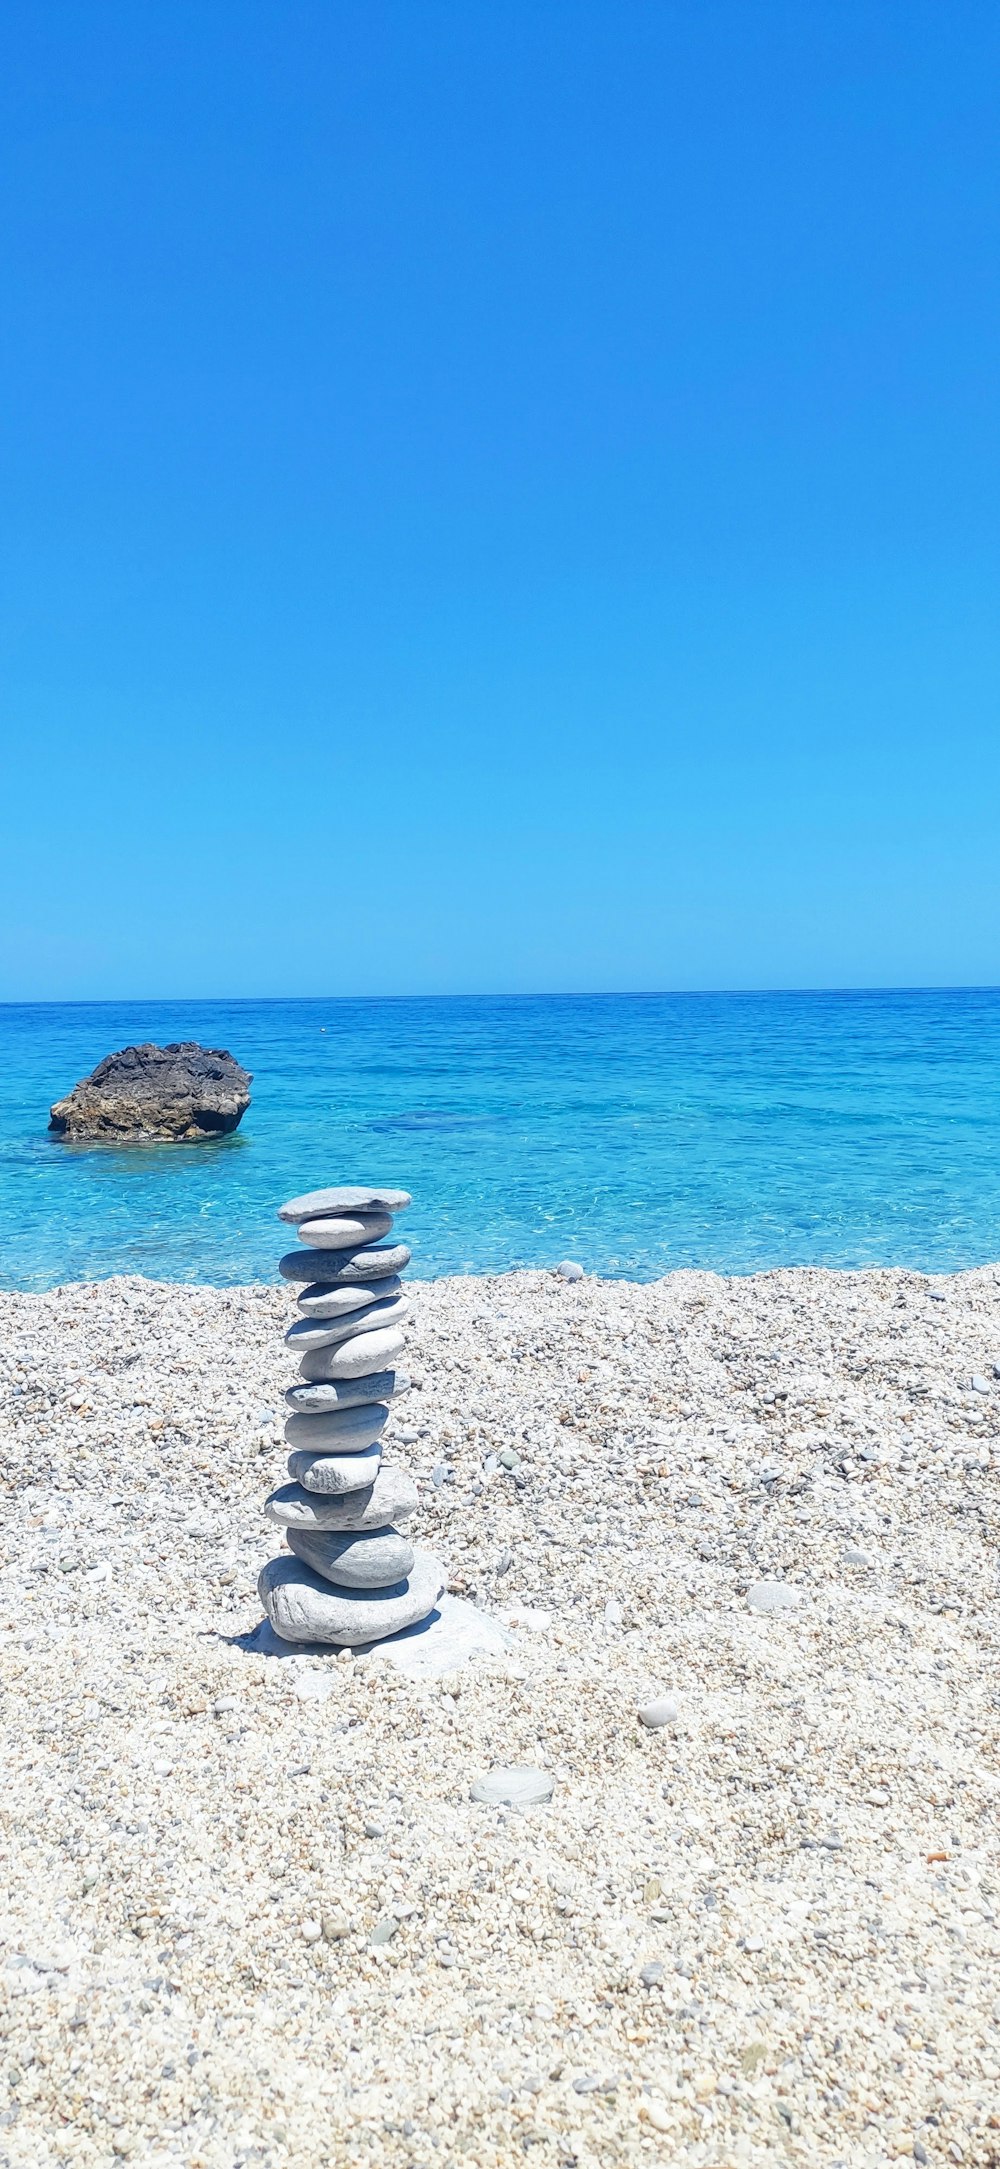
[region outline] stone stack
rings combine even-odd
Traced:
[[[404,1191],[342,1187],[311,1192],[282,1206],[278,1217],[295,1226],[301,1246],[280,1259],[280,1274],[298,1286],[298,1318],[285,1337],[299,1361],[300,1381],[286,1392],[289,1483],[274,1491],[265,1508],[270,1519],[284,1527],[292,1555],[275,1558],[264,1567],[257,1586],[273,1630],[287,1642],[358,1647],[385,1638],[428,1617],[444,1590],[446,1577],[437,1559],[414,1548],[403,1527],[417,1505],[416,1487],[406,1472],[383,1464],[381,1438],[393,1397],[406,1391],[410,1381],[394,1367],[405,1345],[402,1324],[409,1312],[399,1277],[412,1255],[406,1245],[389,1241],[393,1216],[412,1202]]]

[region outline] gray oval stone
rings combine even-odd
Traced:
[[[331,1380],[304,1383],[287,1389],[284,1397],[286,1404],[295,1414],[315,1414],[388,1400],[408,1390],[410,1382],[407,1375],[390,1370],[374,1373],[356,1380]]]
[[[287,1465],[289,1476],[309,1492],[326,1495],[356,1494],[373,1484],[378,1474],[381,1462],[381,1447],[376,1444],[351,1453],[325,1454],[297,1451],[289,1455]]]
[[[471,1789],[471,1799],[488,1804],[505,1805],[521,1808],[548,1801],[553,1794],[554,1782],[550,1774],[532,1766],[508,1766],[498,1765],[473,1782]]]
[[[389,1414],[388,1407],[382,1402],[318,1413],[292,1415],[287,1418],[284,1427],[285,1442],[291,1448],[311,1452],[348,1453],[361,1450],[379,1439]]]
[[[385,1211],[369,1213],[311,1218],[299,1224],[297,1230],[300,1241],[312,1245],[325,1251],[338,1252],[377,1242],[388,1233],[392,1225],[392,1215]]]
[[[760,1614],[768,1614],[796,1607],[803,1601],[803,1591],[799,1586],[772,1580],[762,1580],[751,1586],[747,1593],[746,1601],[748,1608]]]
[[[405,1244],[380,1247],[368,1247],[336,1253],[310,1248],[287,1253],[278,1260],[279,1272],[290,1281],[340,1287],[399,1274],[410,1262],[411,1252]]]
[[[292,1551],[325,1580],[339,1587],[368,1590],[393,1587],[405,1581],[414,1563],[414,1549],[408,1538],[393,1528],[358,1532],[316,1531],[288,1525],[287,1540]]]
[[[354,1336],[339,1344],[309,1351],[302,1356],[299,1367],[301,1377],[311,1381],[326,1381],[354,1380],[391,1367],[405,1345],[405,1336],[399,1328],[389,1327]]]
[[[278,1219],[294,1224],[310,1217],[383,1210],[393,1214],[402,1211],[412,1202],[411,1195],[402,1189],[368,1188],[361,1186],[340,1186],[316,1190],[286,1202],[279,1210]]]
[[[577,1282],[585,1278],[583,1267],[575,1261],[562,1260],[555,1269],[557,1274],[567,1282]]]
[[[337,1318],[361,1311],[371,1304],[399,1294],[403,1284],[397,1275],[389,1275],[369,1285],[358,1283],[338,1287],[320,1283],[301,1289],[297,1298],[297,1307],[305,1316],[314,1319]]]
[[[439,1562],[430,1554],[418,1551],[406,1582],[389,1591],[339,1591],[295,1557],[282,1556],[267,1563],[258,1579],[258,1592],[275,1634],[290,1642],[309,1642],[329,1646],[357,1647],[383,1639],[421,1621],[433,1611],[446,1586],[446,1575]]]
[[[308,1317],[297,1320],[285,1334],[286,1344],[298,1355],[321,1347],[334,1346],[353,1336],[399,1325],[409,1316],[411,1307],[406,1299],[398,1297],[367,1304],[340,1317]]]
[[[416,1485],[405,1471],[382,1464],[373,1482],[362,1489],[346,1494],[325,1496],[309,1490],[297,1482],[291,1482],[276,1489],[265,1504],[265,1514],[274,1523],[285,1528],[347,1530],[381,1529],[406,1519],[417,1509],[418,1497]]]

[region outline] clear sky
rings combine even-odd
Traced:
[[[993,982],[1000,980],[999,9],[962,0],[388,0],[7,1],[0,54],[0,363],[3,787],[0,815],[0,996],[5,999]]]

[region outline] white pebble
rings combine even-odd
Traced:
[[[641,1724],[649,1729],[659,1729],[676,1723],[679,1716],[679,1707],[674,1697],[667,1695],[641,1704],[638,1709],[638,1717]]]

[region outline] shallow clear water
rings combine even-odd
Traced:
[[[404,1224],[420,1274],[551,1264],[568,1254],[601,1274],[652,1277],[680,1264],[740,1273],[780,1265],[963,1267],[1000,1258],[1000,990],[934,992],[0,1006],[0,1284],[36,1288],[119,1272],[220,1283],[273,1279],[283,1240],[274,1209],[289,1194],[329,1182],[374,1180],[411,1188],[415,1203]],[[47,1134],[48,1108],[106,1053],[136,1040],[193,1038],[230,1049],[254,1074],[253,1105],[233,1138],[185,1146],[70,1147]]]

